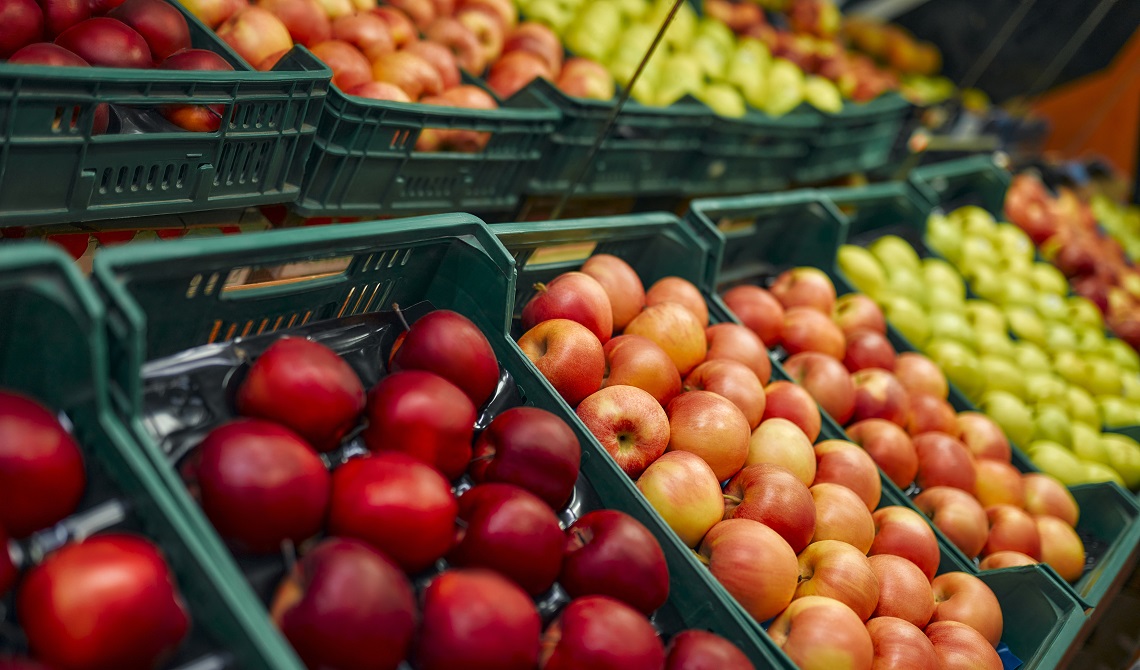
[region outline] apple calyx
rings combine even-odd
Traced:
[[[594,535],[593,531],[575,526],[569,529],[570,541],[567,546],[567,552],[575,551],[580,549],[592,542]]]

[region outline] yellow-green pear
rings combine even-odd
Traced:
[[[1015,354],[1014,342],[1004,332],[974,329],[974,349],[981,356],[991,356],[1003,358],[1013,363],[1020,377],[1021,370],[1014,360]]]
[[[1072,423],[1064,409],[1054,404],[1038,404],[1034,411],[1034,425],[1033,440],[1046,440],[1058,443],[1067,448],[1072,448]]]
[[[910,243],[896,235],[886,235],[879,238],[868,246],[868,250],[877,257],[889,273],[900,267],[909,269],[916,275],[922,275],[922,261]]]
[[[1102,425],[1107,429],[1114,429],[1140,425],[1140,405],[1131,402],[1117,396],[1099,396],[1095,398],[1099,404]]]
[[[721,45],[722,49],[727,53],[731,53],[735,49],[737,38],[730,28],[721,21],[709,18],[701,18],[698,22],[696,29],[696,37],[699,38],[703,37],[708,38]]]
[[[873,298],[881,294],[887,285],[887,276],[884,269],[876,257],[867,250],[861,247],[853,245],[842,245],[838,251],[837,256],[837,263],[839,268],[855,288]]]
[[[767,73],[767,92],[761,106],[762,110],[772,116],[781,116],[793,110],[803,102],[805,81],[803,71],[790,61],[777,58],[772,61]]]
[[[720,116],[729,117],[743,117],[746,112],[746,106],[743,98],[736,88],[726,83],[711,83],[696,92],[695,96]]]
[[[811,75],[805,78],[804,95],[806,101],[817,110],[827,113],[836,114],[843,110],[843,98],[837,86],[828,79],[815,75]]]
[[[1105,433],[1100,436],[1103,447],[1108,456],[1111,467],[1121,475],[1126,488],[1133,490],[1140,488],[1140,444],[1125,435],[1110,433]]]
[[[1091,461],[1082,461],[1083,470],[1080,476],[1080,483],[1090,483],[1113,482],[1125,487],[1125,481],[1116,470],[1105,464]]]
[[[1031,272],[1032,281],[1036,289],[1040,292],[1064,297],[1068,293],[1069,287],[1068,282],[1063,273],[1051,264],[1042,262],[1034,262]]]
[[[1008,392],[1023,400],[1026,395],[1026,385],[1024,376],[1021,372],[1009,359],[991,355],[981,355],[979,359],[984,379],[984,387],[986,391],[997,390]]]
[[[985,378],[979,359],[969,347],[956,340],[931,340],[924,348],[924,353],[939,366],[949,381],[959,388],[967,397],[976,398],[985,390]]]
[[[1047,354],[1039,346],[1027,341],[1020,340],[1013,342],[1013,359],[1024,372],[1041,372],[1048,373],[1052,371],[1052,364]]]
[[[1136,373],[1140,373],[1140,355],[1125,342],[1115,338],[1108,338],[1106,345],[1107,350],[1111,357],[1121,369]]]
[[[1052,404],[1060,406],[1067,403],[1067,385],[1062,379],[1051,373],[1032,372],[1025,374],[1026,400],[1032,404]]]
[[[1072,486],[1083,482],[1084,473],[1083,462],[1072,452],[1058,444],[1046,441],[1037,441],[1029,444],[1025,449],[1026,453],[1035,466],[1043,472],[1052,476],[1067,486]]]
[[[974,329],[979,331],[984,330],[1006,334],[1008,327],[1004,313],[997,307],[988,301],[975,299],[970,299],[965,302],[965,315],[968,321]]]
[[[692,42],[687,52],[686,56],[696,62],[701,68],[708,79],[719,80],[725,76],[728,59],[731,52],[713,38],[703,35],[698,35]]]
[[[928,218],[924,241],[926,246],[952,262],[957,262],[961,256],[962,236],[960,227],[945,216],[940,214],[933,214]]]
[[[1101,424],[1099,409],[1095,399],[1085,390],[1075,385],[1068,384],[1066,388],[1066,397],[1068,412],[1075,422],[1081,422],[1099,428]]]
[[[1005,257],[1022,259],[1031,262],[1034,256],[1035,247],[1032,241],[1025,232],[1010,223],[999,223],[992,236],[993,244]]]
[[[1067,299],[1069,314],[1069,321],[1075,325],[1082,325],[1093,328],[1104,329],[1103,318],[1097,306],[1089,300],[1081,296],[1071,296]]]
[[[1101,439],[1100,431],[1082,422],[1074,421],[1071,425],[1071,449],[1082,460],[1098,462],[1111,466],[1108,453]]]
[[[926,258],[921,260],[923,280],[929,288],[941,287],[951,291],[964,300],[966,296],[966,289],[964,280],[961,274],[956,268],[946,261],[938,258]]]
[[[910,299],[903,296],[890,296],[883,301],[882,306],[886,318],[911,345],[922,348],[929,340],[931,331],[927,315],[917,303]]]

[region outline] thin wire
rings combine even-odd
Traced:
[[[633,89],[649,60],[656,50],[668,27],[672,22],[680,7],[686,0],[675,0],[674,4],[644,56],[627,85],[619,97],[607,121],[583,162],[577,175],[563,194],[551,213],[550,220],[558,219],[566,205],[588,170],[594,158],[604,142],[616,121],[618,116],[631,95]]]
[[[1048,88],[1107,14],[1117,0],[1101,0],[1099,3],[1056,56],[1029,89],[1029,106]]]
[[[1026,16],[1037,0],[1023,0],[1010,15],[988,46],[961,81],[961,88],[969,88],[974,86]]]

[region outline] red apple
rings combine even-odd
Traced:
[[[858,495],[844,486],[830,483],[818,483],[809,488],[816,506],[816,522],[812,542],[824,540],[838,540],[850,544],[866,554],[873,542],[875,534],[875,527],[870,513]]]
[[[0,670],[52,670],[37,662],[26,658],[6,656],[0,657]]]
[[[486,67],[485,56],[481,44],[473,32],[466,26],[453,17],[438,17],[424,32],[425,37],[429,40],[447,47],[453,54],[459,67],[470,74],[481,75]]]
[[[422,128],[416,146],[416,151],[437,150],[468,153],[478,153],[486,148],[491,138],[491,133],[467,129]],[[473,109],[497,109],[498,105],[490,94],[477,86],[471,85],[460,85],[445,91],[438,96],[422,97],[419,103]]]
[[[1025,508],[1032,515],[1048,515],[1060,518],[1075,527],[1079,518],[1079,508],[1070,491],[1054,477],[1041,473],[1025,473],[1022,479],[1024,488]]]
[[[976,577],[962,572],[949,572],[937,577],[931,582],[936,604],[934,613],[931,618],[931,623],[953,621],[965,624],[980,633],[992,646],[996,646],[1001,638],[1003,626],[1003,615],[1000,604],[993,592],[983,581]]]
[[[933,613],[935,605],[929,579],[915,564],[904,558],[888,554],[880,554],[871,557],[869,561],[879,586],[879,599],[873,615],[899,618],[921,628],[926,625]]]
[[[665,453],[649,465],[637,480],[638,489],[650,504],[687,547],[696,547],[709,529],[721,520],[725,513],[725,501],[719,482],[706,462],[698,456],[683,451]]]
[[[1008,463],[1011,459],[1011,449],[1010,444],[1000,426],[987,416],[979,412],[962,412],[957,415],[957,436],[977,459],[989,459]]]
[[[1021,508],[1025,508],[1025,495],[1021,472],[1008,463],[992,460],[976,460],[975,466],[976,476],[974,491],[974,495],[985,508],[997,504],[1007,504]]]
[[[815,445],[816,470],[813,483],[833,483],[847,487],[858,495],[872,512],[877,508],[881,497],[881,483],[879,471],[871,457],[859,446],[844,440],[826,440]]]
[[[530,52],[545,60],[548,70],[556,76],[562,69],[563,55],[563,48],[559,37],[546,25],[536,22],[529,21],[521,23],[510,32],[505,39],[502,51],[504,55],[518,50]]]
[[[846,605],[834,599],[817,596],[808,596],[794,601],[769,626],[768,633],[772,640],[800,668],[820,669],[841,667],[853,670],[871,670],[874,651],[870,636],[859,617]]]
[[[747,366],[756,376],[762,385],[768,384],[771,374],[771,360],[767,349],[759,337],[746,327],[732,323],[719,323],[706,328],[707,352],[705,361],[722,360],[733,360]]]
[[[170,122],[186,130],[194,132],[215,132],[219,130],[225,110],[225,105],[168,105],[160,108],[160,113]],[[184,49],[172,55],[158,65],[159,69],[170,70],[213,71],[233,71],[233,66],[218,54],[204,49]]]
[[[5,596],[10,588],[15,584],[18,576],[18,569],[14,562],[8,547],[9,537],[2,525],[0,525],[0,597]]]
[[[606,359],[607,372],[603,380],[603,387],[622,385],[635,386],[649,393],[664,407],[681,392],[682,385],[680,376],[667,353],[650,339],[637,335],[622,335],[608,341],[603,348]]]
[[[1018,551],[1000,551],[988,555],[981,560],[979,564],[979,569],[984,571],[988,570],[1012,567],[1038,564],[1040,562]]]
[[[741,323],[757,334],[766,346],[770,348],[780,344],[780,337],[784,321],[784,308],[776,298],[766,290],[753,285],[740,285],[724,293],[722,297],[724,302]]]
[[[423,30],[435,20],[437,16],[434,2],[430,0],[395,0],[395,1],[387,3],[401,11],[410,18],[417,29]]]
[[[718,480],[726,480],[737,472],[744,464],[749,452],[750,429],[744,414],[726,397],[707,391],[687,391],[670,402],[666,409],[669,420],[668,451],[687,451],[702,457],[712,468]]]
[[[863,447],[887,477],[900,488],[907,488],[913,482],[918,470],[918,460],[917,453],[910,438],[897,424],[883,419],[867,419],[849,426],[846,432],[852,441]]]
[[[765,20],[763,10],[758,6],[750,3],[736,2],[729,0],[709,0],[704,3],[703,9],[708,16],[726,25],[737,34],[743,33],[753,26],[764,24]]]
[[[12,537],[19,539],[55,524],[75,511],[86,488],[84,463],[79,446],[49,410],[30,398],[16,393],[0,391],[0,524]]]
[[[785,312],[783,325],[780,332],[780,342],[788,353],[793,355],[805,351],[817,351],[842,361],[845,355],[846,343],[842,331],[823,313],[809,307],[792,307]]]
[[[91,7],[87,0],[39,0],[43,20],[44,34],[48,39],[53,39],[67,29],[91,17]],[[9,24],[5,20],[5,27]]]
[[[527,51],[515,51],[504,55],[494,62],[486,79],[487,85],[502,99],[508,99],[536,78],[544,78],[551,80],[554,76],[544,59],[540,56]]]
[[[855,386],[855,407],[852,417],[853,421],[862,421],[866,419],[877,418],[885,419],[901,426],[906,426],[909,403],[908,395],[905,389],[889,371],[876,368],[868,368],[852,373],[852,381]]]
[[[417,38],[418,30],[406,13],[393,6],[381,5],[369,12],[381,18],[388,26],[395,48],[399,49]]]
[[[713,633],[702,630],[693,629],[680,632],[672,638],[666,650],[665,670],[755,670],[753,665],[746,655],[731,642]]]
[[[637,478],[655,460],[665,452],[670,443],[670,420],[665,411],[655,399],[645,391],[631,386],[611,386],[594,393],[582,401],[577,408],[577,415],[623,471],[631,477]]]
[[[516,407],[500,413],[478,437],[468,472],[476,483],[495,482],[513,484],[529,491],[543,500],[554,510],[561,510],[569,500],[578,477],[581,455],[581,449],[576,435],[566,422],[553,413],[534,407]]]
[[[472,11],[481,12],[495,19],[497,24],[501,26],[505,34],[515,27],[518,22],[518,11],[511,0],[459,0],[457,7],[458,12]]]
[[[970,559],[976,557],[984,548],[989,532],[989,525],[985,511],[973,496],[960,489],[941,486],[926,489],[913,499],[915,506],[932,521],[941,532]]]
[[[930,432],[914,437],[913,442],[919,461],[919,468],[915,483],[922,489],[940,486],[957,488],[973,493],[976,479],[976,473],[973,456],[960,441],[945,433]]]
[[[499,365],[493,349],[487,338],[474,323],[459,313],[448,310],[435,310],[416,320],[405,334],[399,347],[391,356],[392,371],[407,370],[423,370],[437,374],[463,390],[477,407],[481,407],[490,397],[497,387],[499,379]]]
[[[457,542],[448,555],[448,562],[456,566],[489,568],[506,576],[534,597],[548,590],[557,578],[561,566],[564,540],[558,521],[550,507],[537,497],[521,488],[508,484],[489,483],[477,486],[464,493],[459,499],[458,518],[462,520]]]
[[[685,391],[700,390],[712,392],[729,400],[743,413],[751,430],[760,424],[766,403],[763,387],[753,371],[743,364],[732,360],[708,360],[695,368],[685,379]]]
[[[383,453],[350,460],[333,472],[331,501],[328,518],[328,530],[330,534],[356,538],[366,542],[397,562],[404,570],[413,573],[425,569],[441,557],[452,547],[458,506],[447,481],[442,475],[424,463],[402,453]],[[416,542],[408,542],[408,537],[416,537]]]
[[[998,654],[981,634],[969,626],[951,621],[931,623],[926,629],[926,633],[934,648],[938,661],[938,668],[946,670],[1001,670],[1004,666]]]
[[[463,9],[456,14],[457,20],[472,32],[480,44],[484,61],[489,64],[497,61],[500,57],[505,36],[505,28],[495,15],[476,9]]]
[[[746,466],[767,463],[783,466],[795,474],[805,486],[810,484],[815,480],[817,467],[815,454],[811,442],[795,424],[785,419],[774,418],[763,421],[752,434],[749,442]]]
[[[850,544],[834,540],[825,540],[811,543],[798,555],[799,579],[795,599],[811,596],[821,596],[834,599],[847,605],[865,622],[872,614],[880,597],[880,587],[870,561],[864,554]]]
[[[948,434],[954,437],[958,432],[958,425],[957,416],[952,406],[944,399],[936,396],[920,392],[910,392],[909,399],[907,430],[910,435],[915,436],[929,432],[936,432]]]
[[[444,90],[458,86],[461,82],[460,72],[454,56],[448,48],[433,42],[417,41],[406,46],[404,51],[420,56],[429,62],[438,71]]]
[[[369,61],[373,61],[388,53],[394,52],[396,48],[389,25],[376,14],[369,12],[359,12],[354,14],[340,17],[330,24],[330,38],[349,43],[359,49]]]
[[[123,22],[111,18],[99,17],[86,20],[66,30],[56,38],[55,43],[79,56],[93,66],[146,69],[153,66],[153,57],[144,37]]]
[[[57,67],[89,67],[88,63],[71,52],[54,44],[41,42],[27,45],[16,52],[6,61],[10,64],[36,64],[49,65]]]
[[[1053,567],[1062,578],[1070,582],[1076,582],[1083,574],[1086,564],[1086,554],[1082,540],[1068,523],[1055,517],[1043,515],[1033,517],[1040,537],[1040,561]]]
[[[816,507],[810,491],[790,470],[777,465],[762,464],[747,466],[728,482],[724,490],[724,519],[747,519],[761,523],[778,533],[797,554],[808,546],[815,531],[816,519]]]
[[[521,313],[522,327],[528,330],[545,321],[552,319],[568,319],[587,327],[603,345],[609,340],[613,332],[612,309],[606,292],[600,283],[587,274],[579,272],[568,272],[560,275],[547,284],[535,284],[536,293],[524,306]]]
[[[872,556],[881,555],[893,555],[906,559],[915,564],[926,577],[928,581],[934,578],[940,562],[940,550],[937,539],[929,524],[921,515],[909,508],[898,506],[887,506],[873,512],[872,517],[875,527],[875,537],[868,554]]]
[[[373,79],[373,67],[361,51],[351,44],[338,40],[326,40],[315,45],[310,48],[314,56],[324,62],[333,72],[333,83],[344,92],[350,90]],[[385,54],[378,62],[395,54]],[[382,81],[390,81],[381,77],[375,78]],[[413,97],[417,97],[410,92],[405,89]]]
[[[44,13],[34,0],[3,0],[0,4],[0,23],[5,27],[0,36],[0,58],[6,58],[26,46],[42,40],[45,36],[45,20]]]
[[[821,428],[821,418],[818,406],[808,391],[792,382],[784,381],[775,381],[765,386],[766,404],[762,422],[778,418],[793,422],[811,442],[818,438]]]
[[[332,26],[327,13],[317,0],[258,0],[257,5],[273,14],[286,26],[293,41],[308,47],[312,47],[320,43],[334,38]],[[357,16],[345,16],[338,19],[338,23],[358,24],[365,13]],[[361,46],[352,40],[345,40],[355,46]],[[338,35],[334,39],[346,39]]]
[[[188,25],[182,13],[163,0],[126,0],[108,13],[108,17],[121,21],[135,30],[145,39],[156,64],[161,62],[178,51],[191,48],[191,44]]]
[[[874,647],[874,662],[871,670],[915,670],[938,667],[938,659],[933,646],[922,630],[907,622],[893,617],[877,617],[867,622],[866,627]]]
[[[896,356],[894,348],[883,334],[868,330],[858,330],[850,333],[846,333],[846,347],[843,364],[851,372],[869,368],[878,368],[890,371],[894,369]]]
[[[1041,559],[1041,540],[1033,519],[1027,512],[1011,505],[999,504],[985,508],[989,524],[989,534],[982,554],[988,554],[1000,551],[1017,551],[1039,560]]]
[[[884,335],[886,334],[886,321],[882,311],[872,299],[865,295],[857,293],[851,293],[839,297],[835,303],[832,312],[832,318],[846,336],[850,337],[855,332],[861,330],[869,330]]]
[[[722,521],[712,528],[701,543],[700,554],[705,560],[711,573],[756,621],[766,621],[788,607],[794,595],[798,578],[798,565],[795,553],[778,533],[762,523],[742,518]]]
[[[413,656],[417,670],[453,670],[458,667],[473,670],[534,670],[538,661],[541,621],[533,602],[522,589],[496,573],[480,569],[448,570],[434,579],[423,593],[421,621],[418,635],[413,645]]]
[[[802,352],[792,356],[784,362],[784,369],[790,377],[805,388],[824,411],[840,424],[846,423],[854,412],[855,402],[855,388],[848,371],[844,365],[831,356],[816,352]]]
[[[192,489],[197,488],[203,510],[222,537],[251,552],[270,553],[278,551],[283,541],[301,542],[317,533],[323,523],[330,496],[330,476],[320,457],[295,433],[277,424],[255,419],[238,419],[216,428],[207,435],[186,466],[186,472]]]
[[[302,557],[279,588],[272,609],[273,619],[307,667],[368,668],[396,670],[409,650],[416,624],[415,594],[407,578],[393,561],[361,541],[344,538],[332,538],[322,542]]]
[[[911,352],[905,352],[898,355],[894,364],[894,375],[908,392],[917,392],[926,393],[941,398],[946,398],[948,394],[948,383],[940,368],[933,361],[919,353]]]
[[[674,303],[662,303],[648,307],[631,320],[625,329],[624,334],[642,335],[656,342],[672,359],[680,374],[685,375],[705,359],[707,351],[707,343],[703,327],[697,318],[684,306]]]
[[[630,321],[642,311],[646,303],[646,294],[639,276],[629,264],[620,258],[609,254],[595,254],[586,260],[579,271],[592,277],[602,286],[608,297],[612,308],[613,324],[615,331],[623,330]],[[520,31],[524,26],[536,24],[525,23],[519,26]],[[558,51],[560,56],[562,47],[559,42]]]
[[[582,668],[593,668],[597,670],[657,670],[663,667],[665,658],[663,646],[655,630],[643,614],[617,600],[601,595],[581,597],[567,605],[543,635],[539,666],[540,670],[578,670]]]
[[[701,323],[703,327],[707,327],[709,319],[707,306],[701,292],[694,284],[680,277],[672,276],[667,276],[654,283],[648,290],[646,294],[646,305],[650,306],[667,302],[680,304],[688,309]]]
[[[293,45],[288,29],[278,18],[268,11],[259,7],[247,7],[234,14],[216,29],[217,35],[239,54],[249,65],[258,66],[272,56],[291,49]]]
[[[575,57],[567,60],[563,66],[555,84],[562,92],[571,97],[608,101],[614,98],[615,92],[615,82],[612,75],[602,64],[587,58]]]
[[[602,345],[592,331],[576,322],[566,319],[552,319],[541,323],[526,332],[519,340],[518,345],[523,352],[571,407],[575,407],[601,387],[605,369],[605,356]]]
[[[383,100],[406,103],[411,103],[412,101],[405,92],[396,85],[385,82],[379,82],[372,81],[359,85],[345,92],[348,94],[378,100]]]
[[[801,307],[811,308],[830,316],[836,300],[835,289],[829,277],[820,269],[809,267],[799,267],[782,272],[770,287],[771,294],[777,298],[786,310]]]
[[[211,29],[215,30],[234,15],[250,6],[247,0],[184,0],[179,3]],[[92,14],[99,15],[108,11],[122,2],[122,0],[90,0]]]
[[[386,82],[399,86],[414,100],[424,96],[438,95],[443,89],[443,83],[438,72],[427,60],[413,53],[401,51],[381,55],[372,64],[372,78],[377,81]]]
[[[665,603],[669,594],[669,573],[664,553],[653,534],[632,516],[616,510],[595,510],[582,516],[566,530],[565,549],[558,581],[572,599],[592,595],[605,595],[621,601],[649,616]]]

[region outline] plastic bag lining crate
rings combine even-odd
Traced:
[[[374,100],[347,95],[333,85],[329,92],[306,168],[305,182],[294,208],[303,216],[402,215],[456,210],[485,212],[515,209],[530,177],[550,159],[546,154],[550,134],[555,130],[561,114],[540,97],[523,91],[497,110],[482,110]],[[414,150],[422,130],[432,128],[472,130],[491,134],[486,146],[477,153],[442,151],[425,152]],[[477,83],[465,75],[465,83]]]
[[[196,528],[183,516],[177,495],[171,495],[124,427],[106,407],[106,364],[102,305],[66,255],[53,246],[22,242],[0,251],[0,314],[6,315],[0,330],[0,387],[28,394],[66,417],[83,452],[88,483],[78,511],[59,524],[18,543],[24,556],[38,556],[67,542],[102,531],[131,533],[147,537],[160,547],[174,573],[191,618],[190,634],[163,668],[186,667],[273,670],[286,667],[265,620],[255,617],[229,589],[230,575],[219,565],[218,556],[198,541]],[[23,640],[12,620],[5,621],[4,612],[15,598],[0,599],[0,654],[22,651]]]
[[[540,77],[523,89],[544,100],[561,113],[561,119],[550,136],[543,160],[537,164],[525,190],[530,195],[558,195],[567,191],[586,167],[574,191],[575,196],[620,195],[635,193],[641,195],[662,195],[687,192],[693,159],[701,149],[703,135],[714,119],[708,107],[695,102],[681,101],[667,107],[644,106],[632,99],[627,102],[589,166],[584,165],[599,134],[605,127],[616,102],[577,98],[566,95],[549,82]]]
[[[735,199],[694,201],[690,221],[702,223],[711,232],[712,221],[753,219],[756,230],[770,229],[771,233],[751,235],[747,227],[741,232],[716,232],[725,239],[724,276],[740,280],[747,274],[746,261],[756,268],[766,264],[755,259],[780,259],[768,261],[771,274],[794,265],[811,265],[828,271],[840,296],[854,290],[834,265],[838,246],[848,241],[849,230],[853,241],[870,241],[875,223],[892,226],[879,233],[900,232],[903,224],[916,231],[926,217],[920,203],[903,183],[860,188],[798,191],[786,194]],[[1140,540],[1140,507],[1122,488],[1112,482],[1069,487],[1082,510],[1077,528],[1094,563],[1072,588],[1088,606],[1095,606],[1110,588],[1115,578],[1133,562],[1131,556]],[[788,230],[796,230],[801,241],[791,240],[783,242],[798,249],[786,258],[765,242]],[[978,411],[951,383],[949,401],[956,411]],[[916,350],[888,323],[888,337],[898,352]],[[1013,465],[1023,472],[1037,471],[1024,454],[1013,444]],[[904,218],[907,210],[921,214],[921,218]],[[834,240],[834,247],[823,246],[822,240]],[[848,212],[851,218],[840,213],[839,207]]]
[[[415,219],[273,232],[253,236],[140,245],[110,250],[96,258],[95,280],[111,304],[112,355],[116,410],[127,417],[156,468],[174,476],[169,460],[141,424],[141,363],[194,346],[348,316],[367,315],[395,304],[410,305],[421,300],[466,314],[487,333],[505,370],[511,374],[526,402],[561,414],[575,430],[584,448],[578,489],[605,506],[628,512],[652,530],[664,547],[672,578],[670,600],[654,618],[668,633],[684,627],[711,629],[736,643],[759,668],[786,667],[773,660],[775,653],[742,616],[728,606],[722,589],[677,540],[612,461],[606,457],[506,333],[515,275],[511,260],[482,222],[469,215],[445,215]],[[227,565],[235,570],[234,560],[196,504],[188,502],[187,516],[195,523],[203,543],[217,547]],[[226,284],[241,284],[252,271],[277,277],[262,285],[227,291]],[[232,587],[267,620],[264,610],[245,578]],[[169,485],[185,488],[175,477]]]
[[[885,165],[890,161],[896,138],[903,130],[911,105],[896,93],[888,93],[865,103],[846,103],[841,113],[825,114],[821,130],[814,135],[812,149],[808,160],[796,172],[795,177],[798,182],[820,182],[854,172],[876,169]]]
[[[187,18],[193,47],[215,51],[234,66],[234,72],[80,68],[0,64],[0,226],[70,223],[122,217],[177,213],[292,201],[300,190],[304,167],[332,72],[304,49],[293,49],[272,72],[256,72],[176,1],[172,3]],[[216,132],[190,132],[171,125],[156,112],[157,105],[189,102],[224,106],[222,127]],[[111,123],[106,134],[92,134],[97,106],[109,102]]]

